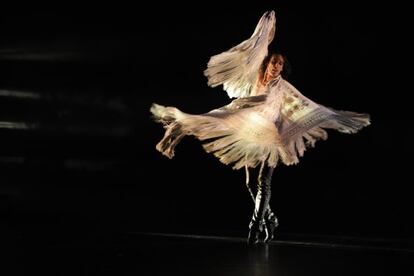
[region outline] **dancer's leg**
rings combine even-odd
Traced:
[[[272,211],[270,207],[270,204],[268,204],[268,208],[265,211],[264,217],[264,221],[261,223],[264,225],[263,229],[265,237],[264,238],[264,242],[268,242],[272,240],[274,237],[274,231],[275,229],[278,225],[278,220],[276,216]],[[251,197],[254,203],[256,202],[256,197],[257,193],[255,188],[257,188],[259,184],[253,185],[253,184],[250,180],[252,175],[251,175],[248,167],[246,165],[245,169],[246,175],[246,186]],[[272,177],[271,174],[270,177]]]
[[[253,214],[252,219],[249,226],[250,229],[248,239],[248,244],[254,244],[258,243],[259,239],[259,235],[262,230],[263,232],[264,219],[266,212],[269,207],[269,203],[271,195],[271,179],[273,172],[274,168],[267,166],[265,162],[262,162],[260,169],[258,180],[258,188],[257,193],[255,199],[255,206]]]

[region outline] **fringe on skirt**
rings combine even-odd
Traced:
[[[265,161],[269,167],[276,167],[279,160],[288,165],[296,164],[304,153],[307,147],[314,147],[316,141],[320,139],[327,140],[327,133],[324,128],[337,130],[344,133],[353,133],[370,124],[369,115],[345,111],[337,111],[323,107],[319,108],[297,121],[283,124],[284,121],[279,125],[266,119],[249,109],[230,110],[222,109],[200,115],[187,114],[174,107],[165,107],[154,103],[150,110],[155,120],[163,124],[166,130],[163,139],[157,144],[156,149],[169,158],[174,157],[174,149],[183,137],[187,135],[193,135],[201,141],[206,152],[212,153],[223,163],[227,165],[233,164],[233,169],[248,167],[253,168]]]

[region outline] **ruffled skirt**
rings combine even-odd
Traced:
[[[294,123],[281,116],[275,123],[264,116],[256,109],[263,103],[258,96],[249,98],[241,98],[222,108],[200,115],[187,114],[174,107],[165,107],[154,103],[150,109],[155,120],[162,123],[166,130],[163,139],[157,144],[156,149],[169,158],[174,157],[174,149],[182,138],[187,135],[193,135],[201,141],[206,152],[213,153],[223,164],[232,165],[234,169],[249,167],[253,168],[265,161],[269,167],[276,167],[280,159],[285,165],[291,165],[299,162],[298,157],[302,156],[306,148],[314,145],[317,139],[327,139],[327,132],[322,128],[331,128],[347,133],[354,133],[363,127],[369,124],[369,115],[350,112],[335,111],[322,106]]]

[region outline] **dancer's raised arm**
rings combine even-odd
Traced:
[[[269,11],[264,13],[257,25],[251,37],[225,52],[211,57],[208,63],[207,68],[204,73],[208,80],[208,85],[212,87],[223,85],[223,88],[227,93],[230,98],[249,97],[259,77],[259,71],[263,61],[268,53],[268,46],[273,40],[275,33],[275,26],[276,20],[274,11]]]

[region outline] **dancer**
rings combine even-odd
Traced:
[[[222,85],[230,98],[236,98],[230,104],[200,115],[187,114],[174,107],[165,107],[154,103],[150,110],[155,120],[163,124],[166,130],[163,138],[155,148],[170,159],[174,156],[174,149],[182,138],[187,135],[193,135],[201,141],[206,152],[214,154],[222,163],[233,166],[233,169],[246,169],[246,184],[255,204],[252,218],[249,227],[248,244],[255,244],[262,240],[268,242],[274,238],[274,231],[278,224],[278,220],[269,205],[271,194],[271,180],[273,172],[279,161],[286,165],[297,164],[307,147],[313,147],[318,139],[327,139],[326,129],[333,129],[345,133],[355,133],[363,127],[370,124],[369,115],[346,111],[338,111],[316,103],[304,96],[283,77],[287,72],[285,56],[279,53],[268,54],[268,46],[275,36],[276,20],[274,11],[267,11],[260,19],[251,37],[232,48],[211,58],[204,73],[208,80],[208,85],[212,87]],[[256,185],[250,184],[249,169],[260,168]]]

